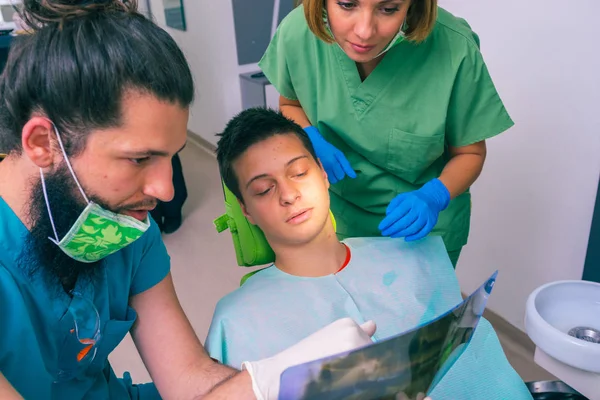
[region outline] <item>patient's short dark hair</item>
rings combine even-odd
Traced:
[[[241,201],[243,201],[237,177],[233,169],[233,163],[250,147],[255,144],[277,135],[288,134],[297,136],[315,160],[318,160],[311,142],[304,130],[294,122],[284,116],[280,112],[261,107],[244,110],[229,121],[224,131],[219,136],[217,152],[217,158],[222,179],[231,192]]]

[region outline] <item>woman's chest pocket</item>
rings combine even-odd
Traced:
[[[388,149],[386,161],[386,165],[390,172],[411,183],[415,183],[420,176],[437,160],[443,156],[445,148],[445,136],[443,132],[438,134],[430,135],[423,135],[415,134],[392,128],[389,134]]]

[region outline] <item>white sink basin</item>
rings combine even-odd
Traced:
[[[574,368],[593,373],[600,373],[600,284],[586,281],[558,281],[541,286],[532,293],[527,301],[525,321],[525,327],[528,335],[538,348],[555,359]],[[573,328],[582,328],[575,332]]]

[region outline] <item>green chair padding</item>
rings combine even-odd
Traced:
[[[231,232],[238,265],[248,267],[267,264],[273,262],[275,258],[275,254],[269,245],[261,229],[249,222],[243,213],[237,198],[223,183],[223,187],[225,200],[225,208],[226,212],[215,220],[214,224],[218,232],[222,232],[228,228]]]
[[[273,263],[275,260],[275,255],[272,249],[268,243],[261,229],[250,223],[244,215],[238,200],[223,182],[223,187],[226,213],[214,220],[214,225],[219,233],[227,229],[231,232],[238,266],[251,267]],[[261,270],[257,270],[246,275],[242,278],[241,285],[254,274]],[[331,216],[335,230],[336,226],[335,218],[330,210]]]

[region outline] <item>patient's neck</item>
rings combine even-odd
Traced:
[[[332,226],[324,230],[310,242],[299,245],[285,245],[272,243],[272,247],[276,255],[276,259],[275,263],[276,267],[286,273],[297,276],[308,277],[317,277],[329,275],[338,272],[343,265],[346,258],[346,248],[337,238]]]

